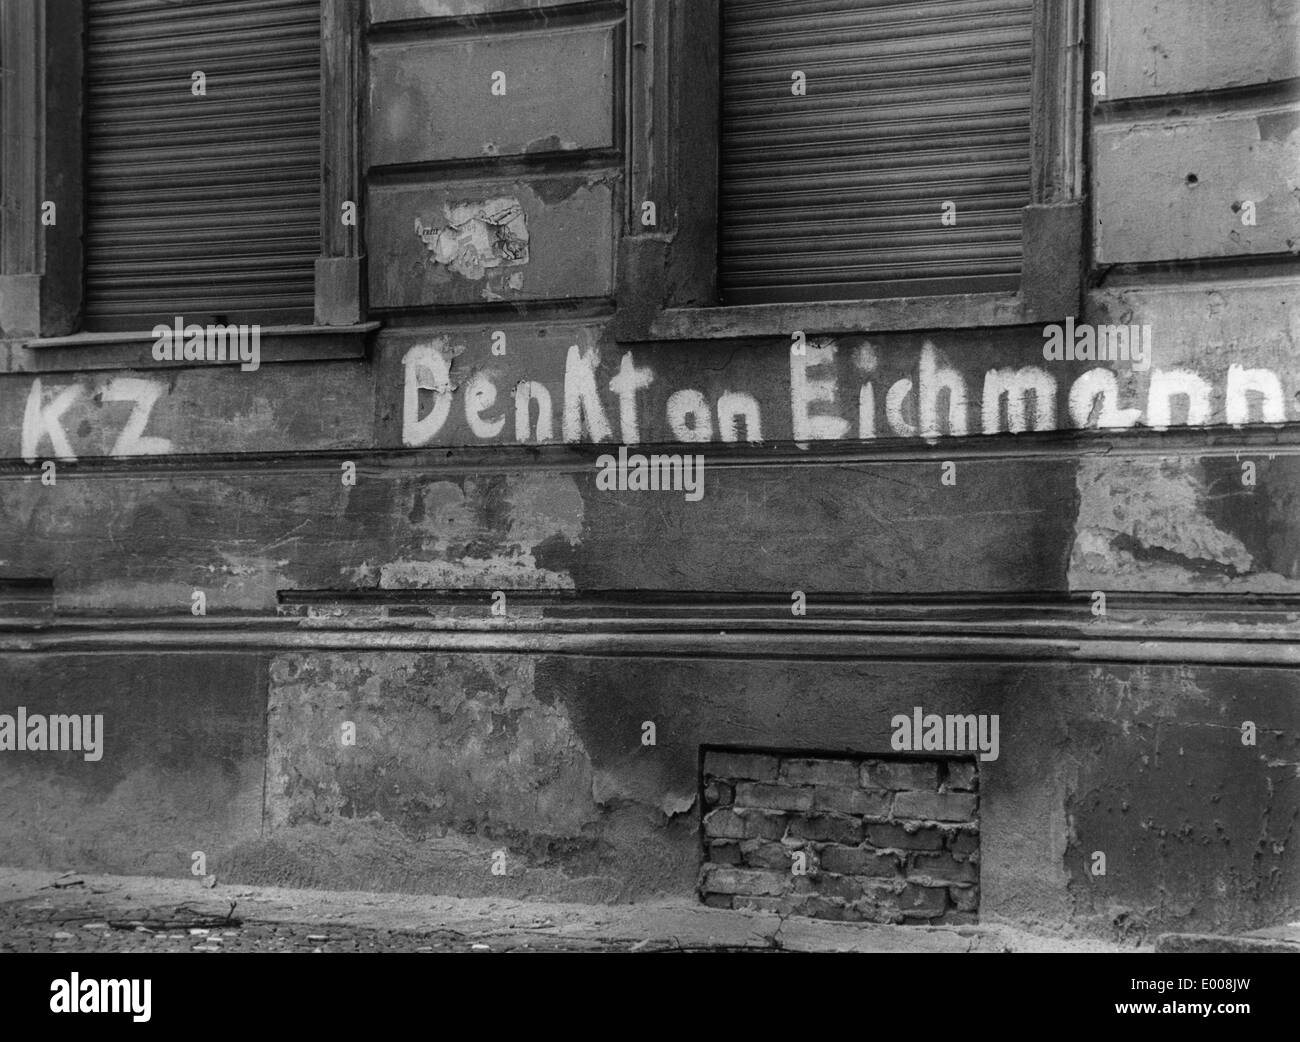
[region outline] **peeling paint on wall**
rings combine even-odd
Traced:
[[[240,858],[243,876],[280,878],[288,871],[307,881],[341,872],[370,887],[377,873],[386,888],[458,893],[544,892],[563,895],[569,886],[580,899],[616,899],[619,885],[601,873],[602,828],[619,829],[594,799],[592,760],[563,703],[539,696],[531,657],[391,654],[283,654],[270,663],[266,839]],[[496,849],[505,852],[504,879],[488,871]],[[354,741],[342,741],[344,720],[355,726]]]
[[[590,760],[562,705],[544,703],[534,694],[533,661],[526,657],[346,653],[284,655],[271,662],[269,759],[267,817],[273,827],[380,813],[412,836],[437,835],[460,826],[468,808],[475,808],[478,830],[501,836],[529,831],[576,838],[596,817]],[[342,745],[339,726],[346,720],[356,724],[356,745]]]
[[[1294,483],[1300,461],[1269,454],[1244,454],[1182,462],[1131,460],[1114,468],[1120,480],[1108,489],[1103,475],[1090,466],[1089,492],[1080,487],[1080,535],[1072,555],[1076,565],[1086,564],[1086,570],[1074,569],[1071,579],[1085,588],[1130,588],[1138,576],[1157,587],[1268,593],[1293,593],[1300,578],[1300,548],[1291,521],[1295,513]],[[1182,489],[1179,498],[1162,510],[1158,500],[1146,500],[1136,491],[1146,485],[1161,489],[1175,473]]]
[[[407,515],[414,542],[402,558],[345,569],[345,581],[364,584],[377,578],[381,589],[419,588],[490,587],[505,589],[573,589],[575,584],[567,568],[548,567],[544,561],[564,560],[581,539],[585,504],[574,477],[563,474],[528,474],[508,483],[492,477],[466,479],[463,483],[433,480],[417,489]]]
[[[440,226],[425,226],[419,216],[415,220],[415,233],[425,245],[436,264],[445,266],[465,278],[477,281],[484,278],[487,269],[523,265],[529,263],[529,235],[523,208],[517,198],[502,197],[479,202],[464,203],[444,209],[446,223]]]
[[[1078,471],[1079,509],[1075,541],[1070,558],[1070,584],[1073,589],[1148,590],[1153,588],[1249,590],[1253,592],[1294,592],[1300,589],[1300,576],[1278,574],[1259,563],[1238,535],[1226,530],[1209,515],[1210,493],[1199,460],[1171,459],[1082,459]]]

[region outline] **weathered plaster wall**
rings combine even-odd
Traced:
[[[1107,3],[1098,9],[1098,68],[1106,73],[1106,94],[1094,110],[1094,259],[1107,273],[1086,304],[1093,321],[1150,324],[1153,332],[1153,367],[1180,374],[1273,368],[1285,384],[1286,420],[1295,401],[1290,382],[1300,347],[1295,256],[1300,250],[1300,114],[1293,89],[1272,87],[1300,74],[1300,5],[1291,0],[1245,5],[1218,1]],[[1289,672],[1097,666],[1082,684],[1096,725],[1076,729],[1069,747],[1075,788],[1067,802],[1070,838],[1066,861],[1076,921],[1148,928],[1160,919],[1184,919],[1211,930],[1234,929],[1239,915],[1281,916],[1296,901],[1294,680]],[[1297,576],[1293,456],[1264,453],[1238,441],[1242,451],[1199,460],[1172,455],[1084,460],[1078,469],[1078,508],[1069,571],[1069,586],[1079,590],[1294,593]],[[1085,874],[1091,850],[1123,851],[1126,869],[1099,879]],[[1281,729],[1260,734],[1257,750],[1239,741],[1241,722],[1268,714]],[[1232,259],[1271,256],[1272,266],[1231,267]],[[1225,422],[1240,432],[1243,422],[1239,407]],[[1209,392],[1191,379],[1185,386],[1196,396]]]
[[[533,34],[481,36],[477,39],[382,43],[371,48],[367,155],[373,164],[412,163],[615,147],[614,88],[616,26],[608,24],[549,34],[541,47]],[[563,81],[563,104],[557,105],[556,90]],[[503,73],[493,93],[493,73]],[[543,125],[550,129],[544,136],[535,131]]]
[[[425,474],[404,469],[361,469],[356,487],[343,486],[337,461],[307,467],[242,469],[210,475],[68,475],[51,488],[34,477],[12,480],[0,507],[0,560],[13,574],[54,575],[57,603],[65,611],[145,610],[188,617],[193,589],[205,591],[208,614],[274,610],[277,590],[520,589],[747,591],[788,599],[790,591],[906,593],[970,590],[1063,589],[1070,544],[1069,517],[1060,510],[1076,493],[1074,461],[973,460],[960,463],[956,487],[941,485],[941,461],[857,463],[824,468],[739,462],[705,471],[707,495],[697,504],[679,494],[655,494],[648,510],[645,493],[597,491],[592,449],[557,470],[532,470],[521,460],[502,472]]]
[[[1294,0],[1242,5],[1221,0],[1101,4],[1098,26],[1098,68],[1106,77],[1095,126],[1093,181],[1097,262],[1107,264],[1296,252],[1300,239],[1300,186],[1297,182],[1300,115],[1293,91],[1281,85],[1300,74],[1300,7]],[[1256,204],[1256,224],[1244,223],[1241,208],[1246,200]]]
[[[1295,594],[1300,572],[1295,506],[1300,477],[1283,425],[1300,420],[1297,277],[1282,265],[1300,237],[1294,105],[1267,87],[1295,75],[1295,2],[1101,3],[1096,60],[1108,76],[1091,143],[1094,285],[1078,320],[1152,327],[1151,365],[1044,361],[1041,327],[812,336],[806,356],[791,356],[788,329],[746,340],[618,342],[614,295],[626,193],[620,106],[626,29],[616,7],[517,0],[370,0],[366,218],[370,305],[386,324],[363,360],[264,365],[255,375],[198,367],[0,375],[0,577],[47,577],[54,585],[49,619],[119,643],[94,655],[44,651],[30,620],[5,623],[0,709],[104,711],[110,750],[98,765],[70,756],[0,755],[0,855],[7,863],[188,874],[190,852],[204,849],[218,877],[290,883],[615,900],[692,891],[698,859],[697,760],[701,744],[873,753],[889,750],[889,717],[911,707],[1002,715],[1002,756],[981,768],[982,914],[1131,935],[1166,926],[1222,930],[1269,925],[1300,913],[1298,695],[1290,668],[1122,663],[1085,647],[1047,662],[1024,632],[970,662],[941,650],[873,659],[871,644],[815,658],[805,637],[772,625],[766,648],[723,658],[728,641],[683,655],[665,638],[613,634],[601,653],[564,654],[483,641],[454,651],[413,648],[384,594],[472,590],[465,607],[416,607],[436,629],[484,622],[492,589],[656,593],[707,617],[691,593],[873,597],[1160,593]],[[661,442],[707,455],[706,498],[597,491],[594,458],[620,444]],[[275,647],[277,594],[304,589],[372,597],[369,630]],[[1051,433],[1098,426],[1119,431],[1090,455]],[[229,650],[194,653],[177,620]],[[910,608],[938,639],[958,627]],[[193,590],[208,594],[208,617],[190,616]],[[1153,426],[1182,437],[1156,453]],[[1238,740],[1244,720],[1258,725],[1257,747]],[[493,851],[507,851],[505,876],[488,871]],[[44,460],[58,461],[57,484],[40,482]],[[492,95],[492,73],[504,66],[507,95]],[[657,745],[640,744],[644,721],[657,723]],[[1104,878],[1088,871],[1097,850],[1108,855]],[[342,722],[356,724],[356,746],[341,744]]]
[[[1103,265],[1300,251],[1300,113],[1293,104],[1280,104],[1243,113],[1221,112],[1130,121],[1100,127],[1096,133],[1097,259]],[[1243,223],[1243,207],[1254,207],[1254,224]]]
[[[425,187],[377,186],[371,192],[377,208],[371,224],[373,241],[370,294],[376,306],[402,308],[418,306],[603,296],[612,286],[611,192],[607,175],[588,173],[510,181],[480,180],[470,185],[456,184]],[[443,261],[415,228],[451,229],[456,239],[468,217],[481,212],[492,216],[506,208],[517,208],[522,214],[520,231],[527,234],[527,262],[506,260],[503,249],[492,246],[498,233],[485,231],[475,240],[472,231],[453,262]]]
[[[1300,902],[1300,877],[1295,852],[1300,810],[1300,744],[1294,671],[1096,666],[1088,672],[1076,694],[1092,719],[1072,728],[1069,757],[1077,766],[1074,786],[1066,801],[1070,837],[1066,858],[1075,917],[1086,927],[1103,922],[1143,930],[1173,921],[1214,932],[1239,930],[1249,921],[1287,922]],[[1087,871],[1093,850],[1107,852],[1107,875],[1095,878]],[[1258,726],[1258,746],[1247,746],[1240,740],[1245,721]]]
[[[1078,473],[1080,502],[1069,582],[1075,589],[1226,589],[1262,592],[1292,591],[1297,577],[1291,482],[1294,459],[1248,449],[1235,455],[1197,461],[1169,456],[1138,460],[1096,459],[1083,462]],[[1096,292],[1090,301],[1101,321],[1151,323],[1156,332],[1155,363],[1172,371],[1193,372],[1209,367],[1274,368],[1290,380],[1300,360],[1300,314],[1293,280],[1272,278],[1170,286],[1123,286]]]
[[[605,764],[593,759],[589,736],[578,733],[573,715],[581,701],[571,692],[538,685],[536,659],[520,656],[305,653],[278,657],[271,663],[268,811],[273,846],[240,852],[238,862],[260,878],[277,878],[283,858],[333,883],[338,872],[360,884],[461,893],[552,893],[588,899],[616,899],[663,890],[682,892],[694,883],[694,858],[675,858],[692,843],[693,765],[680,760],[676,792],[664,792],[663,764],[638,771],[634,763]],[[396,845],[380,863],[354,845],[368,832]],[[490,873],[491,853],[506,850],[505,875]],[[341,744],[342,722],[356,724],[356,746]],[[621,765],[640,778],[639,792],[626,792]],[[326,861],[336,861],[335,873],[321,871]]]
[[[592,8],[580,22],[550,25],[543,4],[396,3],[378,0],[369,6],[373,26],[382,33],[371,41],[365,152],[370,171],[370,224],[367,235],[372,306],[398,308],[608,297],[613,289],[614,211],[622,174],[618,157],[621,20],[612,10]],[[538,7],[541,21],[518,20],[475,27],[475,15],[525,14]],[[431,35],[420,26],[429,16],[458,18]]]
[[[231,848],[262,833],[267,665],[255,657],[208,654],[150,655],[28,655],[7,650],[0,658],[0,711],[12,715],[20,705],[30,714],[98,714],[103,716],[102,758],[90,763],[77,751],[8,751],[0,755],[0,856],[7,865],[189,876],[194,852],[202,851],[213,866],[222,864]]]
[[[890,718],[902,705],[940,712],[998,713],[1003,721],[1000,757],[981,765],[982,914],[1128,937],[1169,926],[1223,930],[1260,926],[1300,912],[1294,833],[1300,814],[1300,735],[1294,674],[1283,670],[1042,663],[775,660],[335,651],[316,650],[178,664],[179,657],[151,659],[142,674],[135,659],[70,660],[43,691],[26,659],[5,659],[6,680],[25,686],[31,708],[92,704],[107,713],[109,773],[31,757],[6,764],[7,835],[21,864],[73,864],[184,875],[191,850],[203,849],[219,879],[443,892],[621,900],[692,892],[699,855],[696,828],[699,746],[717,744],[814,751],[889,750]],[[261,734],[248,701],[254,692],[268,700],[265,827],[261,826]],[[1246,747],[1237,737],[1248,719],[1258,727],[1258,746]],[[180,695],[206,711],[175,714],[173,700]],[[1104,878],[1088,871],[1097,850],[1108,856]],[[656,745],[641,743],[646,720],[656,724]],[[495,851],[505,851],[505,874],[490,872]],[[344,723],[355,726],[355,745],[344,745]],[[144,679],[116,681],[121,669]]]
[[[1106,74],[1106,94],[1097,110],[1094,172],[1097,263],[1137,266],[1112,271],[1087,300],[1094,321],[1149,324],[1153,331],[1153,366],[1178,374],[1269,369],[1280,375],[1287,420],[1296,400],[1290,385],[1300,357],[1300,304],[1295,266],[1252,269],[1205,266],[1183,269],[1181,278],[1143,278],[1142,266],[1251,256],[1293,258],[1300,252],[1300,112],[1293,91],[1269,88],[1300,73],[1300,6],[1292,0],[1245,6],[1210,0],[1174,4],[1154,2],[1136,4],[1103,3],[1100,13],[1098,61]],[[1079,511],[1069,579],[1074,588],[1287,590],[1295,576],[1291,495],[1284,490],[1291,462],[1244,452],[1239,458],[1197,463],[1170,458],[1129,462],[1094,460],[1079,469]],[[1225,422],[1240,430],[1243,422],[1240,407]],[[1242,211],[1247,200],[1255,205],[1253,222]],[[1195,395],[1208,391],[1193,380],[1186,385]]]
[[[1294,0],[1272,0],[1244,5],[1233,0],[1100,0],[1097,6],[1098,44],[1105,61],[1110,96],[1122,98],[1166,95],[1249,86],[1283,80],[1297,75],[1297,55],[1300,51],[1300,5]]]
[[[235,377],[221,367],[47,373],[40,376],[7,375],[0,378],[0,457],[9,460],[74,460],[86,457],[151,455],[207,456],[228,453],[283,453],[363,447],[373,443],[374,386],[363,363],[333,362],[316,366],[269,366]]]

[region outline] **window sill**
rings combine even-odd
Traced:
[[[148,332],[136,332],[90,332],[58,337],[30,338],[0,343],[0,372],[42,372],[133,369],[191,368],[198,366],[239,366],[240,362],[158,361],[151,355],[155,338]],[[346,326],[263,326],[260,331],[259,350],[260,365],[299,362],[362,359],[366,357],[368,337],[381,326],[378,320]]]
[[[659,309],[645,329],[619,337],[629,341],[678,341],[745,338],[788,334],[800,329],[809,335],[860,334],[915,330],[971,328],[1034,324],[1043,319],[1018,295],[1000,292],[861,300]]]

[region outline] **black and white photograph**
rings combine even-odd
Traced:
[[[0,0],[0,942],[3,1008],[35,1024],[184,1026],[205,986],[234,999],[424,979],[419,963],[167,959],[180,954],[860,954],[887,991],[942,973],[1011,1027],[1032,1025],[1033,1004],[1081,1025],[1196,1019],[1247,1031],[1288,1007],[1283,964],[1242,956],[1300,953],[1300,0]],[[897,963],[899,955],[1012,954],[1007,961]],[[1070,992],[1040,993],[1028,979],[1069,974]]]

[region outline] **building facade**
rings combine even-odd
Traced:
[[[0,857],[6,865],[301,885],[612,901],[695,894],[710,904],[872,921],[996,921],[1140,939],[1157,930],[1235,931],[1284,923],[1300,913],[1300,599],[1300,271],[1300,6],[1294,1],[862,0],[283,0],[165,5],[146,0],[2,0],[0,186]]]

